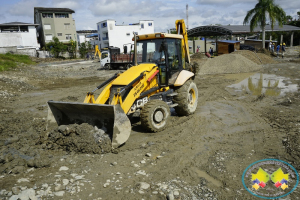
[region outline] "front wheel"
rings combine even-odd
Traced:
[[[169,118],[171,114],[170,115],[170,110],[168,105],[163,101],[159,100],[152,100],[147,103],[146,103],[141,111],[140,116],[142,126],[147,130],[152,132],[156,132],[161,131],[165,129],[168,123]]]
[[[111,68],[110,64],[106,63],[108,64],[105,64],[104,69],[109,70],[111,70]]]
[[[173,101],[178,104],[175,108],[176,113],[181,116],[187,116],[194,113],[197,107],[198,97],[198,90],[196,85],[193,81],[189,80],[177,89],[174,91],[178,93],[174,98]]]

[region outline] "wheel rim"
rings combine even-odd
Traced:
[[[163,106],[159,106],[155,108],[153,114],[152,112],[151,116],[152,119],[151,119],[153,126],[157,129],[159,129],[165,126],[166,124],[166,120],[168,116],[166,108],[162,107]]]
[[[160,110],[159,110],[155,112],[154,115],[154,121],[157,123],[159,123],[163,120],[164,116],[162,111]]]
[[[194,89],[192,89],[189,91],[188,98],[188,102],[191,106],[192,105],[195,103],[196,98],[196,94]]]

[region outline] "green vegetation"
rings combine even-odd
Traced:
[[[25,55],[19,55],[8,53],[4,54],[0,54],[0,71],[4,71],[18,66],[18,63],[30,64],[34,64],[34,62],[30,60],[29,56]]]
[[[61,42],[59,40],[57,37],[53,37],[53,40],[48,43],[47,45],[47,49],[49,49],[50,53],[52,53],[53,54],[55,58],[59,58],[62,53],[66,52],[68,47]]]
[[[76,58],[76,50],[77,44],[76,46],[76,41],[75,41],[71,39],[70,42],[69,46],[68,47],[68,52],[72,55],[71,58]]]
[[[84,42],[86,43],[81,43],[79,46],[79,50],[80,56],[81,58],[85,58],[86,54],[89,52],[90,49],[91,51],[92,47],[90,43],[91,42]]]
[[[247,14],[244,19],[243,25],[250,23],[250,30],[252,33],[254,29],[259,25],[262,29],[262,40],[263,48],[265,48],[265,27],[267,23],[267,15],[269,19],[272,29],[277,21],[280,26],[282,26],[286,19],[286,14],[284,10],[280,7],[274,3],[274,0],[258,0],[258,3],[254,6],[256,7],[247,12]]]

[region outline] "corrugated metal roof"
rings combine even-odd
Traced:
[[[87,38],[94,37],[98,36],[98,33],[93,33],[95,34],[91,34],[86,36]]]
[[[26,23],[22,22],[8,22],[10,23],[6,23],[0,24],[0,26],[38,26],[39,24]]]
[[[230,43],[240,43],[240,41],[226,40],[221,40],[216,42]]]
[[[75,13],[75,11],[71,9],[67,8],[57,8],[41,7],[34,7],[34,10],[42,11],[51,12],[64,12]]]
[[[236,35],[240,34],[251,33],[250,30],[250,25],[228,25],[226,26],[201,26],[193,28],[187,31],[189,37],[206,36],[212,36],[231,35]],[[281,27],[278,25],[274,25],[273,30],[271,26],[272,25],[266,25],[265,30],[267,31],[265,32],[278,31],[283,31],[287,32],[296,31],[300,31],[300,28],[295,26],[288,25],[284,25]],[[255,32],[262,32],[262,30],[260,26],[259,26],[254,29],[252,33]]]
[[[266,25],[265,30],[267,31],[265,32],[278,31],[299,31],[300,29],[299,27],[288,25],[284,25],[281,27],[278,25],[274,25],[273,30],[271,26],[272,25]],[[225,26],[219,26],[230,30],[234,33],[233,34],[241,33],[245,33],[250,32],[250,25],[229,25]],[[260,25],[253,30],[253,32],[262,32]]]

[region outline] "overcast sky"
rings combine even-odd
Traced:
[[[135,23],[141,20],[154,20],[155,30],[157,32],[166,31],[171,28],[174,28],[176,19],[186,19],[186,4],[188,4],[188,23],[189,29],[199,26],[212,24],[233,25],[238,25],[242,23],[247,11],[253,8],[258,0],[233,0],[229,1],[221,0],[193,0],[189,1],[179,0],[147,0],[143,1],[133,0],[0,0],[0,23],[5,23],[18,21],[19,22],[34,23],[33,13],[35,7],[52,7],[69,8],[75,11],[73,17],[76,23],[76,30],[80,30],[97,29],[96,23],[108,19],[114,19],[117,25]],[[300,11],[300,0],[275,0],[275,2],[284,9],[286,13],[294,18],[297,18],[297,11]]]

